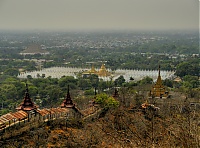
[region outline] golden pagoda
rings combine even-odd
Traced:
[[[168,96],[168,90],[167,92],[165,88],[162,84],[162,81],[160,73],[160,64],[159,66],[159,70],[158,77],[156,82],[152,88],[149,94],[150,97],[156,97],[159,98],[157,97],[161,98],[163,97],[167,98]]]
[[[86,75],[90,75],[94,74],[98,75],[98,71],[96,71],[94,66],[93,63],[91,69],[82,73],[82,74],[88,76]]]
[[[102,64],[102,65],[98,73],[98,76],[101,77],[107,77],[112,75],[106,70],[105,64]]]
[[[111,76],[111,72],[110,74],[106,69],[105,64],[102,64],[101,69],[100,67],[99,71],[96,71],[93,64],[92,65],[91,69],[82,73],[83,76],[85,77],[89,77],[89,76],[94,74],[100,77],[106,77]]]
[[[94,65],[92,64],[91,70],[88,71],[89,74],[97,74],[98,73],[95,69]]]

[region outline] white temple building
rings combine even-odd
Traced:
[[[63,76],[72,76],[75,78],[78,73],[81,73],[89,69],[78,68],[64,67],[53,67],[49,68],[45,68],[41,70],[37,71],[26,72],[18,74],[18,78],[26,79],[29,74],[32,78],[38,78],[44,76],[45,76],[45,78],[49,77],[53,78],[57,78],[59,79]],[[111,71],[109,68],[108,70],[111,74],[112,72],[112,75],[107,77],[99,77],[99,78],[104,80],[105,81],[114,80],[118,78],[118,77],[122,75],[125,78],[126,82],[129,82],[131,77],[136,81],[140,80],[147,76],[151,78],[155,81],[156,81],[158,73],[158,70],[134,70],[118,69],[115,71]],[[164,70],[159,72],[163,80],[173,78],[174,76],[175,71],[166,71]]]

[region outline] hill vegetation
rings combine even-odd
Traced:
[[[173,98],[175,99],[163,100],[157,100],[155,106],[160,105],[158,111],[151,107],[144,109],[138,106],[130,107],[132,106],[126,107],[122,105],[118,108],[111,108],[103,115],[95,117],[91,120],[73,119],[61,119],[53,120],[47,123],[45,123],[36,128],[33,127],[26,130],[15,136],[15,130],[7,131],[11,135],[6,138],[1,139],[0,145],[4,147],[58,147],[107,147],[167,147],[199,147],[200,125],[199,121],[200,117],[200,108],[194,111],[189,107],[188,100]],[[159,101],[163,101],[162,105]],[[16,131],[20,132],[20,128]]]

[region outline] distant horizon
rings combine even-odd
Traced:
[[[31,32],[38,32],[38,33],[40,32],[45,33],[56,32],[60,33],[58,32],[64,32],[62,33],[67,32],[82,33],[86,32],[90,33],[89,32],[93,33],[92,32],[96,33],[95,32],[105,33],[108,32],[130,32],[128,33],[135,32],[143,32],[141,31],[148,32],[199,32],[200,30],[199,28],[195,29],[0,29],[0,32],[28,32],[26,33]]]

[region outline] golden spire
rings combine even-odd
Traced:
[[[160,73],[160,64],[159,67],[158,72],[159,70],[158,75],[158,76],[157,80],[156,85],[160,85],[161,86],[162,85],[162,81]]]
[[[90,71],[92,73],[97,73],[97,72],[94,67],[94,65],[93,63]]]
[[[98,75],[101,76],[106,77],[112,75],[108,72],[107,71],[105,65],[106,64],[102,64],[102,65],[99,71]]]
[[[106,64],[102,64],[101,69],[102,70],[106,70],[105,65]]]
[[[155,97],[159,97],[160,98],[164,97],[168,97],[168,93],[169,94],[166,90],[164,86],[162,85],[162,81],[160,71],[160,64],[159,66],[158,73],[158,77],[156,83],[152,88],[150,92],[150,96]]]
[[[90,70],[83,72],[83,74],[97,74],[98,73],[95,69],[94,65],[92,63],[92,66]]]

